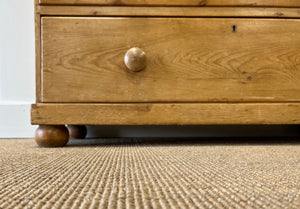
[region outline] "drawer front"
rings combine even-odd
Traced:
[[[295,7],[299,7],[300,5],[299,0],[75,0],[77,1],[71,0],[39,0],[40,4],[45,5],[49,4],[49,5],[53,4],[60,5],[113,5],[117,6],[126,5],[136,5],[147,6],[151,5],[160,6],[200,6],[262,6]]]
[[[284,101],[300,101],[300,20],[292,19],[270,19],[192,18],[117,18],[67,17],[42,17],[42,102],[219,102]],[[129,70],[124,63],[124,57],[127,51],[134,47],[138,47],[143,51],[146,58],[145,69],[138,72]],[[142,58],[128,57],[134,65],[141,65]]]

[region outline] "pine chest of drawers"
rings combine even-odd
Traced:
[[[36,142],[42,146],[63,146],[68,142],[69,134],[73,137],[84,137],[86,131],[84,125],[140,125],[211,124],[300,124],[300,0],[258,0],[254,1],[238,0],[131,0],[125,1],[110,0],[36,0],[36,104],[32,104],[31,123],[40,125],[36,132]]]

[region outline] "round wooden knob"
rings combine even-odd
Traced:
[[[125,64],[128,69],[132,71],[137,72],[142,70],[145,69],[146,65],[146,55],[144,51],[139,48],[135,47],[130,49],[126,52],[124,59]]]

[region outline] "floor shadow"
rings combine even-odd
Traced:
[[[143,146],[173,146],[171,145],[178,146],[200,145],[203,146],[221,146],[244,145],[300,145],[300,137],[200,137],[178,138],[135,138],[129,137],[131,138],[100,138],[78,139],[71,139],[67,146],[70,147],[98,146],[122,146],[126,145]]]

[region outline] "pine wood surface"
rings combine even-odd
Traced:
[[[300,124],[300,103],[210,103],[156,103],[134,104],[115,104],[111,103],[95,104],[82,104],[40,104],[32,105],[31,118],[32,124],[61,124],[112,125],[183,125],[238,124]]]
[[[42,15],[61,16],[128,16],[167,17],[212,17],[261,17],[284,18],[300,18],[300,8],[281,8],[259,7],[137,7],[129,6],[125,7],[119,6],[104,6],[106,7],[96,6],[37,6],[37,12]]]
[[[299,91],[299,38],[298,19],[300,15],[300,1],[296,0],[265,0],[259,1],[237,0],[186,1],[182,0],[166,1],[143,0],[138,1],[66,0],[35,0],[36,38],[36,88],[37,102],[32,107],[31,124],[65,124],[76,125],[81,124],[102,125],[202,124],[299,124],[300,106],[298,93]],[[135,37],[129,38],[122,44],[116,40],[117,47],[111,50],[105,49],[109,35],[105,29],[113,28],[111,37],[123,38],[127,35],[132,35],[133,25],[128,30],[117,33],[116,27],[124,28],[122,21],[114,21],[111,26],[101,25],[104,29],[100,31],[98,20],[86,23],[83,17],[76,26],[78,16],[89,17],[171,17],[152,27],[149,20],[144,30],[136,30],[140,36],[137,40],[130,42]],[[123,69],[124,65],[119,59],[123,56],[123,49],[128,50],[132,43],[140,43],[146,51],[147,58],[151,58],[145,71],[131,74]],[[106,95],[109,101],[113,98],[121,98],[123,94],[116,94],[116,88],[124,87],[130,90],[129,95],[130,101],[140,100],[136,103],[113,103],[102,101],[98,103],[63,103],[72,97],[71,93],[77,94],[75,101],[88,102],[87,97],[93,98],[93,101],[99,101],[94,91],[82,93],[79,86],[84,83],[87,88],[94,81],[99,83],[92,88],[106,87],[106,93],[101,92],[101,96]],[[151,53],[159,49],[159,40],[165,48],[172,42],[188,52],[190,57],[168,58],[166,64]],[[214,103],[155,103],[153,98],[162,98],[168,91],[175,96],[177,90],[168,86],[175,87],[174,82],[169,82],[168,78],[182,80],[182,87],[174,101],[208,101],[209,96]],[[57,18],[61,21],[58,25],[47,26],[43,28],[49,30],[58,29],[59,33],[65,37],[53,33],[55,38],[48,37],[46,43],[50,47],[45,49],[41,44],[41,35],[46,36],[41,30],[41,16],[56,23]],[[211,18],[206,24],[189,24],[176,22],[174,17],[203,17],[208,18],[223,17],[223,23],[217,23],[213,26],[210,21],[217,21]],[[163,82],[159,82],[160,91],[153,88],[154,92],[162,92],[161,96],[150,93],[151,99],[142,96],[145,92],[139,92],[142,85],[149,85],[157,77]],[[168,76],[156,66],[175,63],[180,64],[173,72]],[[168,33],[167,29],[173,31],[180,30],[184,31],[184,35],[167,36],[170,40],[159,39],[159,33]],[[187,80],[183,86],[183,80],[196,75],[203,88],[204,96],[194,89],[195,84],[194,80]],[[195,40],[198,34],[200,42],[209,35],[210,39],[203,45],[195,41],[187,41],[187,46],[182,43],[191,38]],[[64,18],[50,17],[45,16],[70,16],[70,24],[64,25]],[[233,81],[228,87],[233,91],[228,94],[227,83],[221,83],[228,78]],[[113,78],[119,78],[118,82],[114,81],[107,87],[103,81],[108,81]],[[208,96],[207,89],[215,89],[218,95]],[[210,57],[205,53],[211,45],[215,47]],[[149,68],[156,67],[155,74],[151,77]],[[235,19],[242,22],[231,22],[233,17],[242,17],[247,19]],[[53,90],[58,91],[57,98],[48,93]],[[182,100],[185,94],[190,94],[192,99]],[[112,73],[102,66],[115,67]],[[97,50],[104,44],[104,51],[99,54]],[[195,56],[200,50],[204,49],[203,56]],[[40,103],[49,99],[58,103]],[[98,76],[97,72],[106,73],[106,77]],[[67,77],[72,74],[83,76],[83,80],[75,76]],[[220,40],[214,43],[213,36],[218,36]],[[78,31],[78,24],[87,31]],[[48,88],[49,92],[43,92],[42,85]],[[49,69],[45,75],[41,67]],[[47,58],[46,63],[41,63],[41,58]],[[158,37],[157,41],[151,40],[151,36]],[[164,21],[173,22],[172,27]],[[41,54],[41,49],[46,50],[46,54]],[[121,67],[124,71],[115,73]],[[236,32],[231,31],[236,24]],[[259,63],[251,68],[251,63]],[[140,29],[139,23],[133,23]],[[232,58],[226,58],[224,52]],[[248,71],[241,71],[245,66]],[[76,79],[72,86],[71,79]],[[103,2],[108,6],[102,8]],[[216,28],[223,29],[217,33]],[[58,65],[51,64],[50,59]],[[230,34],[226,25],[230,26]],[[180,7],[182,4],[190,7]],[[60,56],[62,62],[57,62]],[[59,91],[57,85],[63,88]],[[226,94],[220,94],[223,89]],[[204,75],[205,79],[198,78]],[[148,103],[139,103],[152,100]],[[202,30],[195,32],[196,28]],[[259,18],[271,18],[266,20]],[[262,85],[266,87],[264,92]],[[260,96],[256,97],[260,91]]]
[[[300,20],[289,19],[281,20],[271,19],[189,18],[115,18],[43,17],[42,22],[42,102],[194,102],[281,101],[300,101],[300,49]],[[132,72],[127,69],[124,63],[124,56],[127,50],[136,46],[140,48],[147,54],[147,68],[140,72]]]
[[[156,5],[163,6],[173,5],[178,6],[263,6],[286,7],[299,7],[300,5],[299,0],[75,0],[77,1],[71,0],[39,0],[40,4],[49,5],[95,5],[129,5],[158,6]]]
[[[41,102],[41,22],[41,17],[39,11],[39,7],[37,6],[38,2],[38,0],[35,0],[35,9],[34,7],[35,15],[34,19],[35,23],[35,73],[36,91],[36,102]]]

